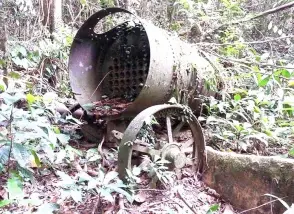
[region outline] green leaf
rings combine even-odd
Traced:
[[[65,134],[56,134],[56,136],[59,141],[62,145],[64,145],[68,144],[69,140],[70,140],[70,136]]]
[[[7,105],[11,105],[16,102],[20,100],[21,99],[25,99],[25,95],[22,93],[17,93],[12,96],[10,94],[6,93],[2,93],[0,94],[0,98],[2,98],[5,102]]]
[[[105,175],[103,183],[105,184],[109,184],[110,182],[111,181],[116,178],[118,177],[118,173],[114,171],[111,171],[109,172]]]
[[[219,210],[220,207],[219,204],[214,204],[216,205],[212,205],[207,212],[207,214],[211,214]]]
[[[4,92],[6,90],[6,86],[4,84],[0,84],[0,92]]]
[[[102,189],[102,187],[99,191],[100,195],[106,200],[110,202],[114,202],[114,198],[113,197],[109,191],[109,189]]]
[[[39,166],[40,168],[41,164],[40,160],[37,154],[34,150],[31,150],[31,152],[34,158],[34,161],[38,168]]]
[[[8,76],[12,78],[13,79],[20,79],[21,77],[21,75],[19,73],[12,71],[10,72],[9,72]]]
[[[9,179],[8,179],[7,183],[7,187],[10,199],[20,199],[24,196],[23,195],[22,185],[17,177],[13,177]]]
[[[80,0],[81,5],[84,6],[88,3],[87,2],[86,0]]]
[[[82,201],[82,192],[79,190],[71,190],[70,193],[71,196],[76,203],[78,203]]]
[[[258,82],[258,86],[263,87],[267,85],[271,77],[270,75],[262,79]]]
[[[109,188],[116,192],[117,193],[119,193],[125,196],[130,203],[133,203],[134,199],[132,195],[123,189],[115,186],[116,185],[109,185]]]
[[[55,126],[52,127],[55,134],[60,134],[61,133],[59,127]]]
[[[38,214],[53,214],[55,210],[56,211],[60,209],[60,206],[58,204],[54,203],[46,203],[44,204],[39,207],[37,212],[35,213]]]
[[[290,72],[287,70],[283,69],[281,73],[282,75],[283,76],[287,78],[290,78],[291,76]]]
[[[18,49],[18,52],[21,53],[21,54],[23,57],[27,56],[27,50],[22,46],[21,45]]]
[[[136,176],[140,175],[141,171],[141,168],[139,167],[134,167],[132,171],[133,175]]]
[[[27,100],[30,106],[31,105],[34,103],[35,103],[36,99],[34,95],[30,94],[27,94],[26,97]]]
[[[10,147],[8,146],[4,146],[0,147],[0,162],[2,165],[6,164],[8,160]]]
[[[82,107],[84,110],[89,111],[94,110],[96,106],[94,105],[96,104],[90,103],[86,104],[83,104]]]
[[[61,171],[57,171],[56,174],[62,179],[62,183],[61,181],[60,184],[62,187],[66,187],[71,186],[75,184],[75,180],[74,180],[68,175]]]
[[[6,207],[5,206],[10,204],[12,201],[13,200],[1,200],[0,203],[0,208],[2,207]]]
[[[14,143],[12,148],[12,152],[13,156],[21,167],[26,167],[26,164],[28,164],[30,159],[30,155],[31,155],[29,151],[26,147],[21,144],[18,143]]]
[[[294,148],[293,148],[289,151],[289,155],[293,157],[294,157]]]
[[[239,94],[235,94],[234,96],[234,100],[237,101],[241,100],[241,95]]]

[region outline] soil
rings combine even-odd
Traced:
[[[95,105],[95,110],[92,112],[99,117],[112,116],[117,115],[124,111],[132,102],[130,102],[124,99],[120,98],[115,98],[111,99],[107,98],[105,99],[101,99],[103,100],[92,103]]]

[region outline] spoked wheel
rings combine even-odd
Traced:
[[[197,119],[189,107],[178,104],[164,104],[150,107],[138,114],[131,122],[125,131],[119,147],[118,160],[118,169],[119,175],[122,180],[127,181],[127,169],[132,170],[132,156],[133,152],[144,153],[151,156],[157,155],[170,162],[169,167],[180,169],[191,164],[194,171],[202,172],[205,159],[205,143],[202,129]],[[185,128],[185,132],[180,131]]]

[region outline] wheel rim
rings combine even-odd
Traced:
[[[205,142],[203,133],[200,125],[196,117],[188,107],[178,104],[165,104],[161,105],[156,105],[148,108],[138,114],[131,122],[125,131],[123,137],[119,146],[118,161],[118,170],[120,179],[126,182],[127,180],[127,169],[131,170],[132,166],[131,165],[133,146],[128,142],[135,142],[138,134],[145,123],[146,118],[159,113],[163,111],[169,111],[167,110],[182,112],[184,117],[189,117],[187,121],[192,134],[193,144],[192,159],[193,161],[192,168],[196,171],[201,173],[203,170],[203,164],[206,158],[205,151]],[[171,132],[168,127],[171,127],[167,125],[167,132]],[[169,144],[171,140],[169,133],[168,138]],[[169,123],[167,118],[167,124]],[[178,129],[174,131],[179,131]]]

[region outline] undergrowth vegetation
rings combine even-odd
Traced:
[[[77,131],[82,123],[71,115],[64,118],[56,111],[56,107],[73,103],[74,95],[70,88],[67,65],[69,50],[75,34],[85,19],[102,7],[122,5],[122,1],[92,1],[88,0],[74,1],[64,0],[64,24],[58,31],[50,35],[48,31],[38,20],[38,1],[13,1],[7,0],[2,3],[0,17],[6,15],[5,20],[8,26],[7,52],[0,54],[0,70],[1,78],[8,79],[8,87],[1,79],[0,86],[0,182],[5,183],[5,193],[0,195],[0,209],[13,204],[26,207],[37,207],[40,214],[44,208],[51,214],[70,198],[76,203],[82,202],[92,193],[113,204],[115,200],[113,192],[124,195],[130,202],[136,200],[134,190],[138,179],[139,171],[135,168],[133,172],[129,172],[129,186],[125,185],[118,177],[116,171],[105,171],[101,166],[102,156],[96,148],[85,151],[74,148],[69,143],[83,138]],[[207,56],[218,60],[217,68],[222,80],[221,91],[222,97],[219,101],[211,97],[205,107],[207,112],[198,118],[204,125],[204,129],[207,134],[207,144],[219,150],[262,155],[276,155],[288,158],[294,158],[294,75],[293,8],[266,14],[261,12],[277,7],[291,1],[268,2],[223,0],[219,1],[191,0],[175,0],[153,1],[130,1],[129,8],[143,18],[149,19],[159,26],[176,34],[185,41],[196,43],[199,49]],[[25,193],[23,188],[31,186],[40,175],[45,176],[53,173],[59,180],[57,186],[61,188],[61,199],[47,204],[33,194]],[[171,176],[161,162],[154,160],[145,170],[152,174],[156,174],[168,183]],[[208,209],[206,213],[214,213],[220,208],[217,204]],[[86,169],[90,166],[96,168],[96,173]],[[79,172],[74,176],[70,175],[74,169]],[[117,151],[113,151],[112,158],[116,159]],[[3,73],[5,69],[9,70],[7,76]],[[255,8],[251,4],[260,5]],[[14,15],[10,18],[7,14]]]

